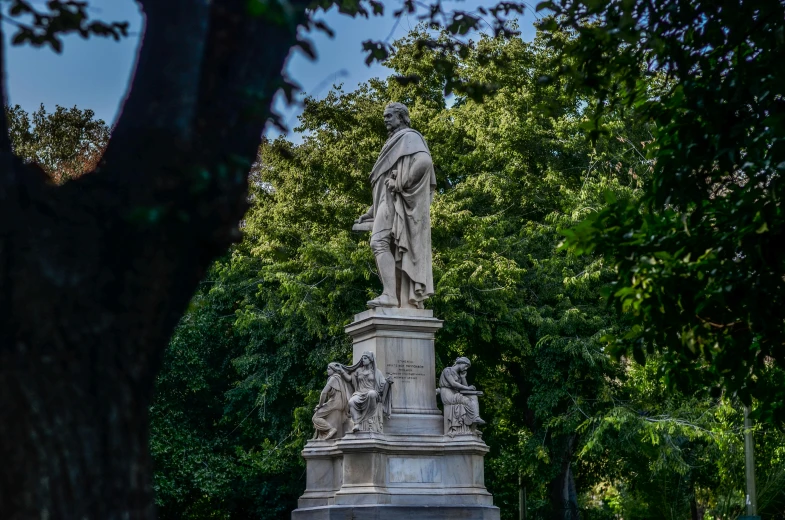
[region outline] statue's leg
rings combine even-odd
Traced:
[[[484,425],[485,421],[480,417],[479,412],[479,404],[477,396],[466,396],[466,420],[467,424],[473,424]]]
[[[317,417],[315,414],[312,420],[313,424],[316,431],[314,438],[324,438],[326,434],[328,434],[332,428],[328,421],[323,417]]]
[[[363,400],[362,396],[356,394],[348,401],[348,406],[351,419],[353,425],[351,431],[355,432],[359,430],[363,414],[363,412],[360,408],[361,404],[359,403]]]
[[[400,307],[405,308],[423,308],[410,302],[409,297],[413,292],[412,282],[408,275],[402,270],[398,269],[400,281],[400,289],[398,294],[400,295]]]
[[[382,295],[368,302],[368,307],[398,307],[398,299],[396,295],[396,266],[394,257],[391,251],[391,246],[392,236],[387,233],[379,233],[372,236],[370,246],[375,255],[379,275],[383,285],[383,291]]]

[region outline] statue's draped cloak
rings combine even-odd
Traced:
[[[339,374],[334,374],[329,377],[325,387],[328,392],[328,398],[322,407],[315,411],[312,421],[315,427],[314,439],[320,438],[320,433],[323,435],[334,426],[342,435],[343,430],[339,428],[343,423],[347,413],[349,399],[353,392],[351,384],[343,379]]]
[[[393,238],[393,254],[397,264],[408,280],[408,294],[402,294],[401,298],[407,298],[408,302],[415,305],[433,294],[432,261],[430,225],[430,205],[436,183],[434,168],[426,142],[420,133],[410,128],[405,128],[394,134],[385,144],[371,172],[370,179],[374,196],[374,221],[372,235],[391,234]],[[390,178],[392,170],[396,172],[395,180],[396,192],[392,193],[385,187],[385,180]],[[413,167],[414,163],[425,160],[429,164],[419,176]]]
[[[350,366],[342,365],[344,370],[351,374],[353,391],[351,396],[361,414],[362,422],[376,413],[377,404],[382,405],[382,412],[385,417],[389,417],[391,413],[391,395],[390,387],[393,381],[388,381],[383,374],[376,366],[375,354],[371,352],[362,353],[369,357],[370,363],[368,373],[362,370],[362,359]],[[372,395],[374,396],[373,400],[368,399]]]
[[[345,411],[348,405],[348,400],[354,391],[349,384],[339,374],[333,374],[328,379],[326,386],[328,389],[328,399],[320,410],[315,413],[325,416],[334,410],[338,410]]]
[[[449,428],[445,433],[452,435],[457,431],[459,432],[469,426],[478,422],[480,418],[479,413],[479,405],[477,397],[473,395],[463,395],[455,385],[456,383],[465,387],[469,387],[465,375],[461,375],[455,367],[446,367],[443,371],[439,383],[440,388],[439,390],[442,401],[444,405],[444,416]]]

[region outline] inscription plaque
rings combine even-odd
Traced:
[[[425,366],[412,360],[403,359],[399,359],[391,363],[387,363],[386,368],[388,372],[394,379],[396,383],[400,382],[405,383],[413,381],[425,376]]]
[[[389,457],[389,481],[392,483],[437,483],[441,482],[441,474],[439,466],[434,458]]]

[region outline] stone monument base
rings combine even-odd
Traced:
[[[353,339],[353,359],[356,364],[365,353],[374,355],[378,368],[392,381],[391,415],[384,420],[383,431],[359,431],[327,440],[311,439],[301,452],[306,462],[306,489],[291,516],[292,520],[407,520],[442,520],[455,519],[478,520],[499,520],[500,514],[484,484],[484,456],[489,450],[474,427],[446,433],[445,418],[436,401],[436,371],[434,349],[434,333],[443,325],[430,310],[377,308],[356,315],[346,331]]]
[[[407,514],[413,514],[412,519],[435,519],[499,520],[499,508],[492,506],[492,497],[485,488],[483,459],[489,448],[476,435],[387,435],[383,433],[359,432],[349,434],[337,441],[309,441],[303,452],[307,465],[307,489],[298,502],[299,508],[292,512],[292,520],[331,519],[375,520],[403,518]]]
[[[402,519],[419,520],[499,520],[500,516],[499,509],[494,506],[411,506],[389,505],[355,505],[351,506],[335,506],[298,509],[292,513],[292,520],[398,520]]]

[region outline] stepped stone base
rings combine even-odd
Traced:
[[[492,506],[492,497],[485,488],[483,458],[489,449],[478,437],[468,435],[451,438],[440,435],[388,435],[370,432],[349,433],[339,441],[309,441],[303,452],[307,465],[307,483],[305,492],[298,501],[299,508],[340,505],[463,506]]]
[[[500,516],[499,509],[494,506],[408,506],[386,505],[356,505],[352,506],[335,506],[298,509],[292,513],[292,520],[398,520],[402,519],[421,520],[499,520]]]
[[[292,512],[292,520],[394,520],[410,518],[414,520],[499,520],[499,512],[484,484],[484,457],[489,448],[477,434],[473,433],[444,436],[444,417],[436,402],[436,373],[434,349],[434,334],[443,325],[429,310],[376,308],[356,315],[354,321],[345,330],[353,339],[354,362],[358,361],[364,351],[374,352],[378,368],[392,379],[392,415],[383,422],[383,433],[362,431],[348,434],[339,439],[308,441],[302,453],[307,465],[305,493],[298,500],[298,509]]]

